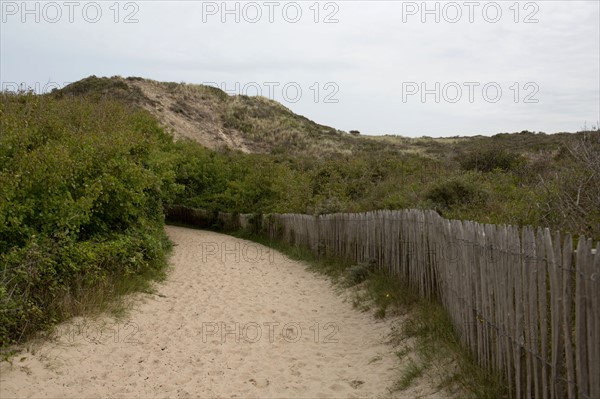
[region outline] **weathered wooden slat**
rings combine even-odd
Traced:
[[[547,258],[549,264],[549,268],[551,288],[550,292],[552,309],[551,314],[551,345],[552,349],[551,360],[551,399],[562,398],[566,395],[565,384],[560,378],[563,374],[564,365],[562,361],[564,350],[564,344],[562,324],[563,319],[562,314],[563,310],[562,297],[562,255],[560,234],[556,234],[553,241],[550,232],[547,228],[544,235]]]
[[[539,364],[541,376],[540,385],[541,383],[541,398],[548,399],[550,394],[549,377],[549,368],[550,360],[548,356],[548,333],[549,329],[548,322],[548,314],[549,304],[548,292],[549,288],[548,283],[548,266],[546,254],[546,250],[544,240],[544,233],[542,229],[538,228],[536,236],[536,257],[538,272],[537,288],[538,298],[538,317],[540,329],[538,349],[540,354]]]
[[[591,332],[588,336],[588,340],[592,343],[590,350],[589,366],[590,370],[589,374],[590,378],[590,397],[595,398],[600,397],[600,242],[596,247],[593,259],[590,263],[588,269],[588,290],[590,297],[590,311],[588,314],[588,327]]]
[[[524,391],[524,395],[527,399],[532,397],[531,390],[531,380],[532,374],[530,371],[531,361],[530,354],[528,350],[529,338],[528,334],[529,330],[528,293],[528,280],[527,259],[527,247],[524,247],[524,243],[521,239],[521,247],[518,253],[519,260],[518,265],[520,273],[520,305],[521,321],[519,325],[519,341],[520,351],[525,359],[522,363],[524,379],[525,379]]]
[[[500,316],[503,322],[499,326],[499,332],[503,345],[503,351],[505,359],[505,373],[508,377],[508,382],[510,392],[513,396],[515,391],[514,372],[515,363],[513,359],[514,353],[512,346],[513,344],[515,312],[514,303],[514,295],[513,280],[511,277],[511,271],[509,253],[509,245],[508,230],[507,226],[503,225],[498,228],[499,259],[498,261],[500,276],[500,284],[503,289],[501,300],[503,312]]]
[[[475,278],[474,282],[474,286],[476,294],[477,321],[478,331],[478,343],[479,361],[486,369],[490,367],[488,353],[488,338],[487,333],[489,320],[487,312],[488,301],[487,292],[487,287],[486,280],[490,276],[486,275],[485,258],[485,238],[482,224],[473,224],[473,237],[474,259],[471,266]]]
[[[586,275],[587,269],[586,264],[590,262],[591,250],[585,237],[581,236],[578,241],[575,266],[575,345],[576,370],[577,378],[577,393],[578,397],[589,398],[588,354],[587,331],[587,317],[586,313],[587,307],[587,300],[586,291],[587,280]]]
[[[509,235],[510,245],[509,249],[510,261],[510,277],[514,290],[514,328],[512,336],[513,355],[513,359],[515,367],[515,385],[517,398],[520,398],[524,391],[524,378],[525,374],[522,362],[522,349],[524,344],[523,329],[524,320],[523,317],[523,305],[522,272],[521,246],[518,228],[510,226],[509,231]]]
[[[482,366],[499,371],[506,377],[512,396],[550,398],[574,397],[591,398],[600,397],[600,244],[593,255],[591,240],[579,237],[577,252],[573,251],[573,240],[567,235],[562,243],[560,234],[553,235],[549,230],[488,225],[444,219],[432,211],[409,210],[395,211],[382,210],[357,214],[344,213],[316,216],[291,214],[275,214],[261,217],[258,227],[273,239],[281,239],[293,245],[303,245],[320,255],[335,255],[354,262],[374,261],[380,269],[405,282],[422,296],[439,300],[447,310],[462,343],[470,349]],[[256,227],[251,215],[241,215],[236,219],[233,215],[222,213],[218,217],[226,224],[250,228]],[[193,218],[202,211],[181,208],[181,217]]]
[[[567,393],[569,399],[576,397],[576,380],[574,358],[573,337],[573,290],[572,275],[573,271],[572,266],[573,246],[571,234],[566,234],[565,241],[563,248],[562,266],[563,272],[563,286],[562,290],[563,310],[563,318],[562,325],[564,337],[565,352]]]

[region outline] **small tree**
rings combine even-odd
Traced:
[[[553,181],[542,180],[542,185],[546,188],[547,198],[545,205],[545,218],[549,224],[559,224],[565,230],[575,233],[582,233],[594,239],[600,239],[600,131],[592,131],[580,132],[577,138],[565,146],[566,162],[561,171],[557,173]]]

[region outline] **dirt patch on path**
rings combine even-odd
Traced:
[[[219,234],[176,227],[167,227],[168,234],[176,245],[171,259],[172,269],[167,280],[158,285],[155,294],[136,294],[132,311],[121,322],[106,318],[90,320],[76,319],[59,327],[55,339],[33,345],[34,352],[25,352],[0,365],[0,397],[249,397],[336,397],[390,397],[389,389],[398,375],[398,363],[392,347],[385,343],[391,327],[390,322],[375,321],[370,313],[360,313],[333,290],[328,280],[307,271],[305,266],[261,245]],[[417,388],[397,396],[421,394],[431,390]]]

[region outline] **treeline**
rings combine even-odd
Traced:
[[[532,150],[530,143],[540,141],[530,134],[458,141],[455,145],[423,140],[423,151],[402,151],[400,146],[366,145],[351,153],[342,151],[334,157],[317,157],[298,154],[245,154],[233,151],[215,152],[190,141],[173,142],[172,136],[163,130],[152,116],[118,100],[99,96],[11,94],[0,94],[0,312],[0,346],[5,346],[72,315],[76,304],[92,290],[106,290],[119,281],[162,270],[169,245],[163,230],[165,208],[181,205],[212,212],[251,213],[302,213],[315,214],[413,208],[434,209],[447,218],[466,219],[484,223],[542,226],[600,239],[600,132],[574,134]]]

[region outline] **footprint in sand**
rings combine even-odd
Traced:
[[[259,378],[257,379],[251,378],[249,381],[250,383],[258,388],[265,388],[270,385],[270,381],[267,379],[263,378]]]
[[[357,379],[350,381],[349,384],[352,388],[357,389],[365,383],[365,382],[361,380],[355,380]]]
[[[290,367],[291,374],[296,377],[301,376],[301,374],[299,370],[305,367],[306,365],[305,363],[301,362],[295,364]]]

